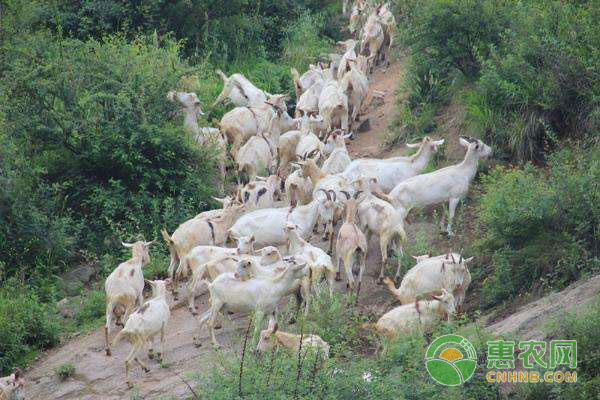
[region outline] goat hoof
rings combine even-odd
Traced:
[[[106,356],[110,356],[108,357],[112,356],[112,353],[110,349],[106,349]]]
[[[337,282],[341,281],[341,277],[339,273],[338,272],[335,276],[335,281],[339,281]]]
[[[377,285],[382,285],[383,283],[383,278],[381,277],[380,276],[377,280]]]
[[[154,353],[151,351],[149,351],[148,354],[148,358],[152,360],[153,358],[154,360]]]
[[[198,314],[197,310],[192,308],[188,308],[188,309],[193,316],[197,316]]]
[[[143,370],[145,373],[149,373],[150,371],[150,369],[148,368],[143,368]]]
[[[227,311],[228,316],[229,315],[233,315],[235,313],[231,311]]]
[[[296,323],[296,319],[295,317],[291,317],[288,321],[288,324],[292,325]]]
[[[131,381],[127,381],[126,383],[127,389],[133,389],[133,383]]]
[[[216,325],[215,324],[214,329],[221,329],[222,327],[222,325],[220,324]]]

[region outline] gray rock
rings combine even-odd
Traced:
[[[77,296],[84,287],[92,278],[96,274],[96,270],[93,265],[88,265],[79,266],[72,270],[68,272],[63,276],[62,283],[62,288],[68,296]]]
[[[95,275],[96,271],[93,265],[81,265],[68,273],[66,277],[78,280],[84,284],[90,281],[93,276]]]

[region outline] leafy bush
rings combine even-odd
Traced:
[[[412,26],[412,49],[413,53],[425,52],[436,65],[444,65],[454,67],[468,77],[476,77],[480,67],[479,56],[485,57],[491,47],[501,42],[501,32],[507,24],[507,16],[501,9],[508,4],[504,2],[471,0],[432,0],[423,2],[417,8]]]
[[[32,288],[23,285],[14,280],[8,280],[0,289],[0,374],[5,375],[10,372],[15,365],[23,366],[34,355],[36,350],[45,349],[57,344],[59,340],[58,336],[60,328],[54,307],[48,304],[44,304]]]
[[[12,101],[3,104],[7,132],[29,155],[29,161],[37,170],[43,183],[53,188],[59,198],[58,206],[69,209],[71,217],[81,223],[82,229],[77,238],[77,247],[94,250],[98,255],[118,238],[124,238],[134,233],[156,237],[159,227],[165,224],[173,225],[205,208],[212,193],[213,162],[208,148],[200,148],[187,140],[181,140],[183,133],[178,122],[173,121],[174,105],[165,100],[165,93],[178,85],[180,77],[190,69],[178,57],[179,45],[168,41],[159,48],[156,39],[139,39],[129,44],[121,37],[106,38],[103,42],[53,39],[42,33],[28,37],[17,38],[8,51],[16,57],[3,72],[3,84]]]
[[[132,37],[139,33],[149,34],[156,32],[160,34],[173,34],[177,40],[185,40],[184,50],[187,56],[205,56],[210,55],[213,61],[228,62],[250,55],[256,56],[258,50],[265,52],[271,57],[277,57],[281,52],[285,34],[282,28],[293,22],[306,12],[321,12],[333,3],[312,0],[292,1],[264,0],[249,2],[242,0],[232,0],[215,3],[208,0],[200,0],[169,2],[154,0],[139,2],[130,2],[118,0],[82,0],[74,1],[52,0],[54,1],[35,3],[34,13],[37,24],[49,26],[55,32],[62,32],[78,39],[100,38],[107,34],[123,32]],[[323,28],[330,34],[335,31]]]
[[[598,53],[594,49],[600,38],[596,28],[599,9],[591,2],[562,2],[550,1],[528,2],[516,7],[513,29],[507,31],[501,45],[493,49],[489,57],[485,59],[476,91],[468,103],[470,117],[476,128],[486,133],[487,138],[506,152],[505,157],[516,157],[521,160],[543,159],[547,151],[555,146],[557,140],[566,137],[583,137],[597,133],[600,126],[600,105],[598,101],[600,90],[597,77],[600,72]]]
[[[477,219],[478,240],[476,244],[483,260],[489,261],[490,269],[478,272],[486,275],[483,291],[486,306],[490,306],[532,289],[562,288],[588,271],[597,269],[599,252],[600,194],[597,184],[600,173],[600,149],[597,145],[587,149],[579,147],[559,152],[552,157],[548,172],[528,165],[523,169],[509,170],[499,166],[483,179],[484,193],[479,201]]]
[[[55,369],[55,372],[60,381],[64,381],[73,376],[75,372],[75,367],[71,364],[63,364]]]

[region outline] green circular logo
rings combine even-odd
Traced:
[[[427,350],[425,357],[425,362],[427,370],[434,380],[440,384],[448,386],[458,386],[470,379],[473,375],[477,365],[477,355],[474,347],[468,340],[461,336],[453,334],[450,334],[439,337],[431,343]]]

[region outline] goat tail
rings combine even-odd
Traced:
[[[373,194],[377,197],[393,205],[393,198],[390,196],[386,194],[378,188],[376,189],[378,190],[373,191]]]
[[[395,286],[395,284],[390,278],[386,277],[384,277],[383,281],[387,286],[391,293],[396,294],[397,290]]]
[[[216,69],[215,72],[218,76],[219,75],[225,84],[227,83],[229,78],[224,74],[222,70],[218,69]]]
[[[290,71],[292,75],[295,85],[300,89],[301,86],[300,81],[300,77],[299,73],[296,68],[291,68]]]

